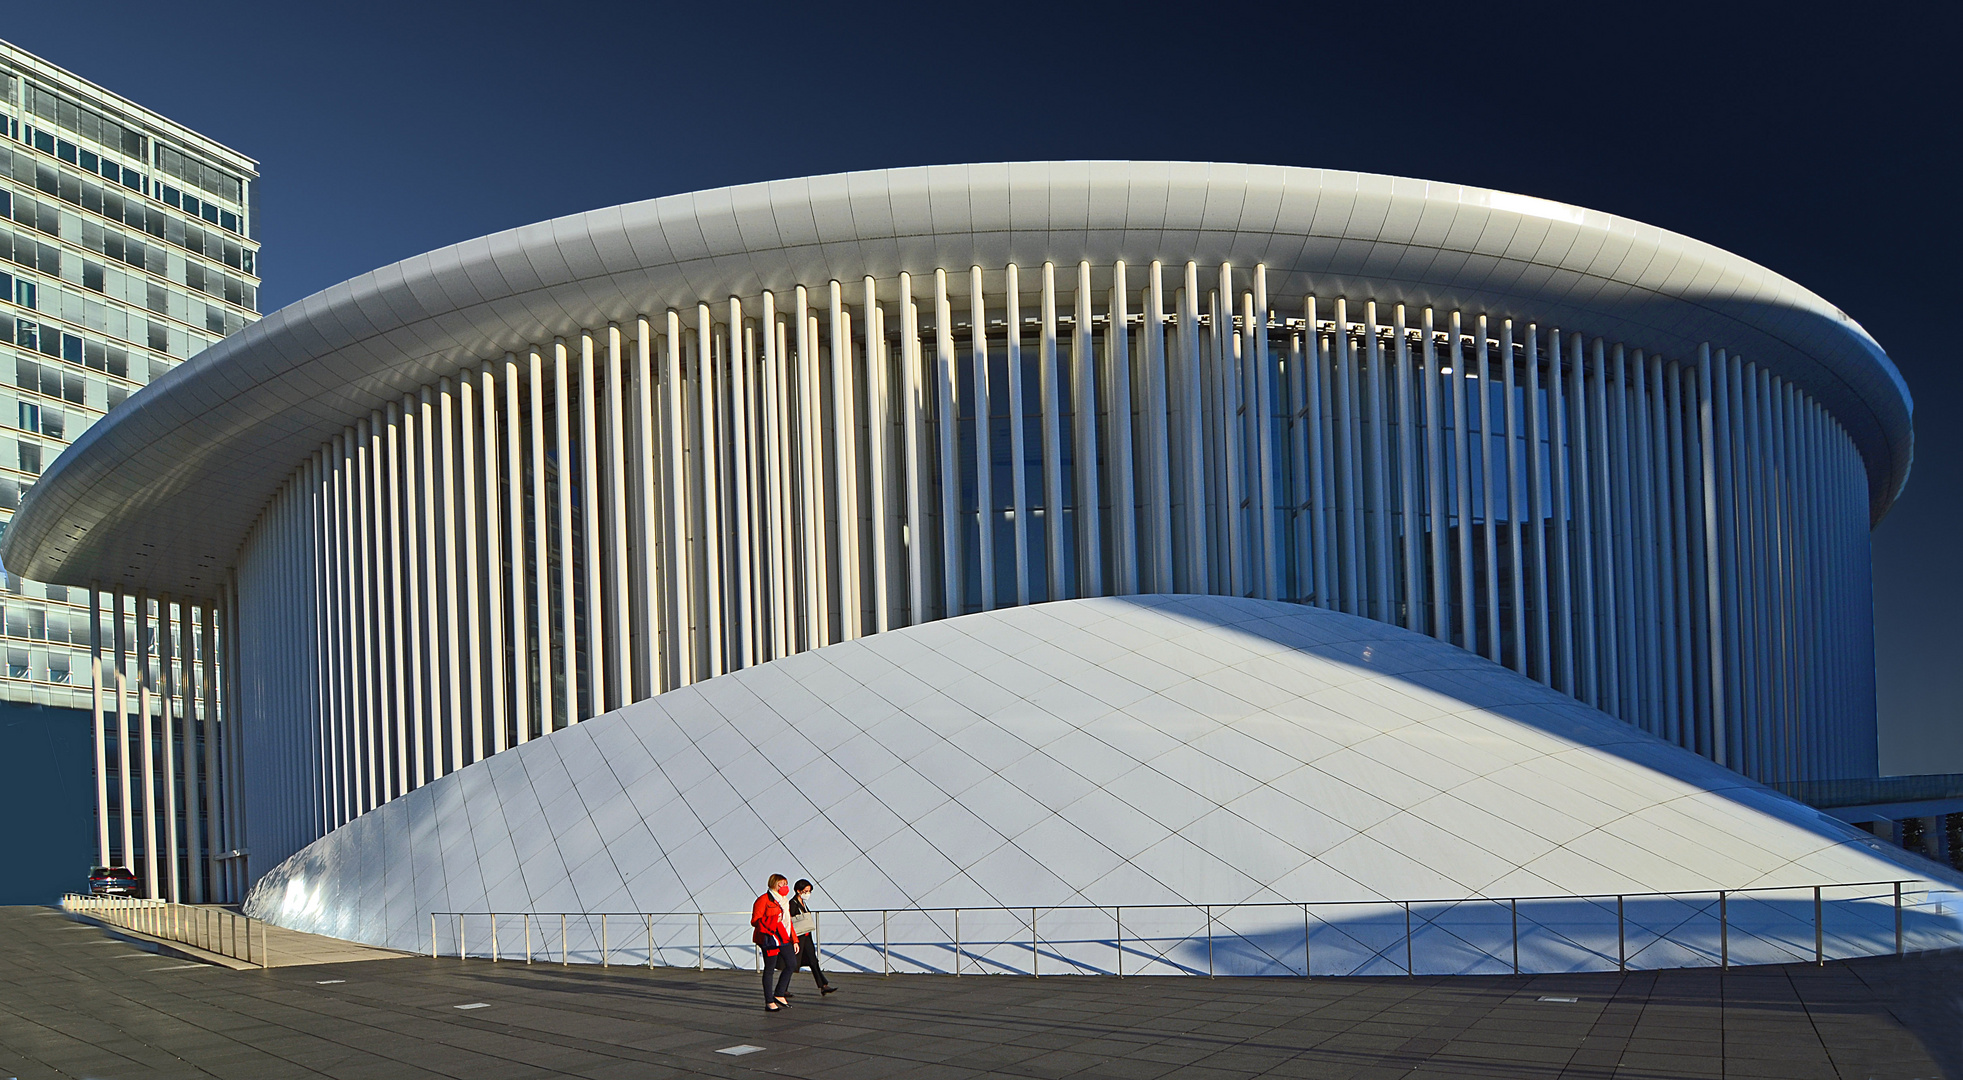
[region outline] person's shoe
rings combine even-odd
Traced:
[[[828,995],[837,992],[838,988],[835,986],[829,984],[821,987],[821,995]]]

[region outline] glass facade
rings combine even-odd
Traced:
[[[255,204],[258,178],[255,161],[0,41],[0,320],[0,532],[23,497],[66,445],[137,390],[220,338],[236,332],[259,317]],[[89,709],[89,598],[86,590],[46,585],[0,572],[0,629],[4,630],[0,699]]]

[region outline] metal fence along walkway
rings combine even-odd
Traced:
[[[817,939],[827,967],[865,973],[1187,975],[1292,975],[1483,974],[1665,969],[1807,962],[1913,952],[1963,945],[1963,894],[1924,880],[1699,892],[1439,900],[1179,905],[984,907],[833,910],[821,914]],[[434,912],[430,917],[430,954],[510,961],[739,969],[758,965],[746,911],[647,913]]]

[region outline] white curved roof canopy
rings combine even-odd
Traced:
[[[1893,364],[1867,332],[1818,296],[1755,263],[1664,229],[1540,199],[1434,182],[1338,171],[1206,163],[1065,162],[924,167],[812,177],[692,193],[602,209],[483,237],[385,267],[308,297],[196,355],[84,434],[33,489],[0,549],[8,569],[32,579],[81,585],[93,581],[208,596],[268,500],[299,462],[355,419],[467,364],[635,315],[806,284],[954,267],[1155,260],[1268,267],[1271,295],[1391,299],[1523,319],[1689,359],[1708,341],[1783,374],[1830,408],[1862,450],[1877,520],[1905,482],[1912,451],[1910,396]]]
[[[746,910],[768,872],[815,879],[831,909],[1287,904],[1787,889],[1809,917],[1811,886],[1920,878],[1953,889],[1957,876],[1450,643],[1355,616],[1290,603],[1213,596],[1139,596],[1064,601],[960,616],[837,643],[667,692],[493,755],[363,814],[281,862],[256,883],[245,910],[281,925],[413,952],[428,945],[431,912],[721,912]],[[1829,890],[1833,926],[1892,918],[1885,890]],[[1563,929],[1614,968],[1616,922]],[[1652,897],[1631,902],[1631,923],[1682,924],[1689,914]],[[1300,949],[1303,913],[1269,910],[1288,940]],[[1731,957],[1766,962],[1734,921]],[[1429,970],[1456,970],[1450,955],[1419,956]],[[1108,946],[1073,954],[1090,964],[1106,962]],[[1474,919],[1504,918],[1503,908],[1470,906]],[[1811,925],[1788,919],[1775,931],[1792,938]],[[1526,922],[1546,917],[1542,905],[1520,904]]]

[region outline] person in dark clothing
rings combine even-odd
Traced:
[[[769,876],[766,891],[754,902],[752,917],[753,939],[762,953],[762,973],[765,1010],[774,1011],[789,1007],[789,985],[796,968],[797,938],[790,928],[787,914],[790,903],[790,889],[787,878],[779,873]]]
[[[794,888],[789,908],[793,933],[797,935],[798,947],[796,967],[809,967],[822,996],[836,991],[820,968],[818,952],[815,944],[816,918],[809,908],[809,898],[814,887],[812,881],[800,879]]]

